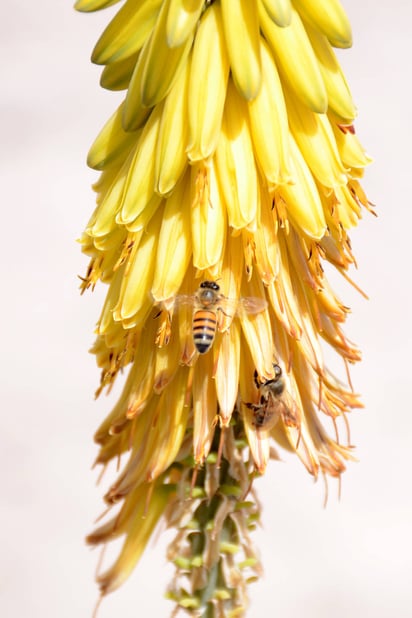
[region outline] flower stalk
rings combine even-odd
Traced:
[[[116,478],[103,497],[109,509],[118,513],[88,536],[88,542],[96,546],[124,536],[124,544],[116,561],[97,576],[102,596],[114,590],[129,576],[160,519],[178,530],[167,554],[177,572],[167,594],[178,607],[193,616],[243,616],[247,607],[247,586],[262,570],[249,536],[261,514],[253,489],[253,478],[265,472],[270,458],[278,459],[277,448],[296,454],[311,475],[340,478],[347,461],[354,460],[352,444],[338,435],[338,421],[363,404],[352,388],[347,368],[361,358],[359,349],[345,335],[342,327],[350,309],[335,295],[324,271],[327,262],[352,283],[347,270],[356,263],[348,234],[366,211],[374,212],[359,182],[370,160],[354,132],[355,106],[333,48],[351,46],[351,28],[339,0],[140,0],[125,0],[94,47],[92,61],[103,66],[101,85],[110,90],[125,90],[125,98],[89,149],[88,164],[101,174],[95,185],[96,207],[81,238],[82,249],[91,259],[81,286],[82,292],[101,281],[109,286],[92,348],[102,375],[96,395],[110,389],[119,373],[128,370],[120,398],[94,435],[99,448],[96,462],[104,466],[121,459]],[[342,359],[348,377],[345,382],[331,373],[324,361],[324,347],[331,347]],[[74,6],[85,13],[117,4],[117,0],[78,0]]]

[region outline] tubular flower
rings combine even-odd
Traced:
[[[97,205],[81,238],[82,249],[91,259],[80,289],[94,288],[99,279],[109,286],[92,349],[101,370],[100,392],[111,387],[119,372],[129,368],[120,398],[94,436],[100,448],[96,462],[104,466],[123,455],[120,471],[104,497],[109,509],[117,505],[117,514],[87,537],[90,544],[102,544],[123,535],[125,541],[115,564],[97,576],[102,596],[118,587],[132,571],[160,518],[179,531],[167,554],[177,567],[169,597],[194,616],[242,616],[247,605],[246,583],[260,574],[260,565],[249,534],[260,514],[252,485],[254,476],[264,473],[270,458],[277,458],[276,445],[297,455],[310,474],[339,477],[354,454],[348,434],[346,446],[338,439],[337,420],[362,404],[350,386],[333,375],[323,361],[325,347],[331,346],[347,365],[360,360],[360,352],[341,330],[349,309],[334,295],[323,268],[329,262],[348,280],[348,269],[355,262],[347,232],[359,221],[363,208],[373,211],[358,181],[370,160],[356,137],[353,124],[356,110],[333,48],[351,46],[351,28],[339,0],[125,0],[94,47],[92,61],[104,66],[100,85],[111,90],[125,90],[125,98],[91,146],[87,163],[101,174],[94,186]],[[77,0],[78,11],[94,11],[116,4],[117,0]],[[324,426],[325,420],[333,428],[330,436]]]

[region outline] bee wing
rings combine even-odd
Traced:
[[[179,309],[185,307],[192,307],[195,305],[196,301],[196,296],[192,294],[193,295],[181,295],[177,296],[174,300],[173,307],[175,309]]]
[[[257,297],[242,297],[239,301],[237,307],[237,313],[240,314],[244,313],[253,314],[259,313],[263,311],[268,305],[267,301],[263,298]]]
[[[283,409],[280,401],[269,392],[268,394],[267,401],[257,408],[255,412],[255,420],[259,416],[259,421],[256,425],[260,431],[268,432],[276,425],[279,419],[282,415],[282,411]]]
[[[218,300],[217,306],[222,310],[225,315],[229,317],[233,317],[237,314],[238,310],[239,303],[240,301],[238,299],[230,298],[223,296]]]
[[[300,427],[300,419],[299,408],[296,402],[287,390],[282,395],[278,400],[279,407],[279,413],[281,414],[284,421],[287,426]]]

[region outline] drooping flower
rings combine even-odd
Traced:
[[[92,145],[87,163],[102,174],[96,183],[97,205],[81,239],[83,251],[91,257],[82,291],[101,281],[109,285],[93,348],[102,377],[97,393],[111,386],[124,367],[129,371],[119,400],[94,436],[100,447],[97,462],[104,466],[122,456],[126,461],[104,498],[109,507],[121,502],[118,513],[87,538],[94,545],[125,535],[123,549],[114,564],[97,578],[103,595],[113,590],[131,573],[160,517],[179,530],[168,554],[178,572],[168,594],[178,605],[196,616],[243,616],[247,602],[245,583],[261,571],[249,534],[260,512],[257,503],[249,498],[255,473],[264,474],[270,457],[276,457],[275,444],[297,454],[311,475],[341,476],[353,450],[324,428],[324,419],[336,429],[336,420],[362,404],[350,386],[331,374],[323,359],[323,346],[332,346],[347,365],[360,360],[360,352],[341,330],[349,309],[336,297],[324,273],[324,263],[332,264],[345,278],[354,260],[347,232],[359,222],[363,208],[373,211],[358,181],[370,160],[358,140],[353,126],[356,110],[333,48],[351,46],[351,28],[339,0],[126,0],[98,41],[92,55],[93,62],[104,66],[100,85],[111,90],[126,90],[125,98]],[[78,0],[75,6],[79,11],[93,11],[115,4],[116,0]]]

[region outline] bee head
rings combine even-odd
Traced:
[[[279,379],[282,375],[282,371],[281,367],[277,364],[273,364],[273,368],[275,373],[275,380]]]
[[[256,369],[255,368],[254,375],[254,380],[255,384],[258,389],[263,385],[269,385],[277,382],[281,378],[283,373],[281,367],[277,364],[273,364],[274,374],[275,372],[275,377],[271,379],[267,380],[260,378],[258,373]]]
[[[201,282],[200,287],[201,288],[211,289],[212,290],[217,292],[220,290],[220,286],[214,281],[206,281],[208,280]]]

